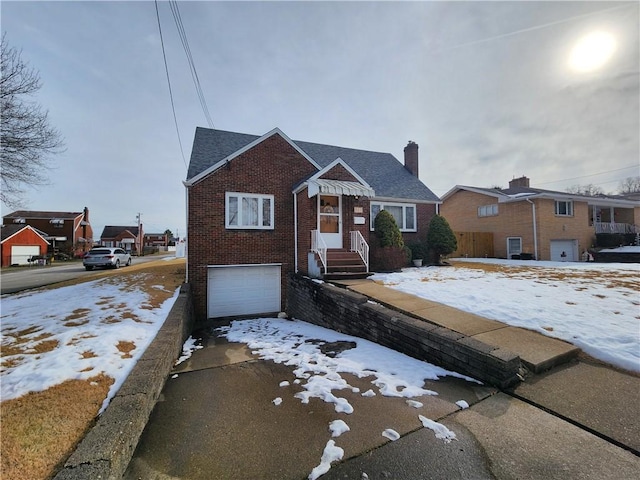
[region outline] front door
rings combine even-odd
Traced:
[[[318,229],[322,237],[328,248],[342,248],[342,226],[341,203],[341,197],[333,195],[319,195],[318,216]]]

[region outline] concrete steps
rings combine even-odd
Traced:
[[[337,280],[360,279],[367,278],[370,274],[367,270],[365,265],[357,252],[352,252],[345,249],[327,249],[327,273],[322,277],[326,280]]]

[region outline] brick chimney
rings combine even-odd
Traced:
[[[512,179],[509,183],[509,188],[520,187],[524,187],[529,188],[530,186],[530,180],[527,176],[523,176],[521,177]]]
[[[404,149],[404,164],[405,168],[409,171],[417,178],[419,173],[418,166],[418,144],[412,141],[409,141],[407,146]]]

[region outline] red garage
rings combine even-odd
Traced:
[[[1,244],[0,248],[1,254],[1,267],[13,265],[28,265],[31,257],[42,255],[46,255],[48,249],[49,243],[44,237],[44,233],[40,232],[28,225],[13,224],[1,227]]]

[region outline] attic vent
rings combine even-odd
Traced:
[[[64,219],[58,218],[52,218],[50,221],[50,223],[56,225],[60,225],[64,224]]]
[[[13,221],[13,223],[20,224],[24,224],[26,223],[26,219],[24,218],[15,218]]]

